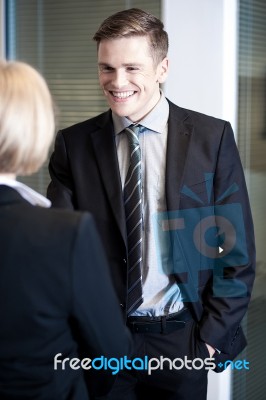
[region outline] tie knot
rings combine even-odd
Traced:
[[[140,125],[131,125],[125,129],[126,134],[127,134],[130,145],[134,145],[135,146],[139,144],[139,135]]]

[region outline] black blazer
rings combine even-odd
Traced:
[[[168,136],[166,170],[166,200],[170,218],[183,215],[187,212],[188,219],[187,223],[191,233],[190,237],[180,231],[171,235],[173,253],[178,249],[182,262],[173,269],[173,273],[184,293],[184,298],[194,317],[199,322],[201,339],[225,353],[227,358],[233,358],[244,348],[246,343],[239,325],[247,309],[254,279],[255,259],[255,251],[253,225],[243,171],[231,127],[228,122],[178,107],[169,101],[170,109],[168,125]],[[110,110],[98,116],[58,132],[49,166],[51,181],[47,193],[54,206],[91,211],[95,217],[110,263],[113,280],[122,308],[126,310],[126,270],[127,254],[126,231],[122,192],[116,148],[111,115]],[[196,258],[191,259],[191,253],[195,254],[195,238],[193,239],[193,223],[201,221],[207,208],[214,218],[219,206],[223,206],[223,210],[229,212],[229,220],[238,215],[235,228],[237,239],[233,251],[227,257],[219,256],[215,259],[207,259],[207,268],[204,252],[204,241],[200,242]],[[206,228],[199,223],[198,232],[204,236]],[[233,242],[229,235],[226,239],[229,247]]]
[[[128,353],[129,337],[124,326],[122,315],[112,284],[103,250],[91,216],[87,213],[72,212],[63,210],[51,210],[30,205],[14,189],[0,185],[0,337],[0,399],[22,399],[55,400],[66,399],[85,400],[89,398],[82,369],[70,369],[68,362],[64,371],[58,363],[58,369],[54,371],[54,356],[62,352],[61,360],[66,357],[91,358],[102,356],[111,357],[121,357]]]

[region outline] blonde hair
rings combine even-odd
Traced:
[[[52,98],[47,85],[43,77],[34,68],[23,62],[11,61],[0,61],[0,173],[12,173],[20,175],[27,175],[37,171],[45,161],[47,159],[49,148],[53,139],[55,128],[55,124],[53,104]]]

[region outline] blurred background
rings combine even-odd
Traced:
[[[264,239],[266,235],[266,210],[265,206],[266,188],[266,0],[74,0],[0,0],[0,57],[25,61],[36,67],[46,78],[58,109],[58,129],[92,117],[106,110],[107,105],[98,85],[96,47],[91,38],[104,18],[122,9],[137,7],[152,13],[163,20],[170,42],[169,56],[170,60],[170,70],[168,79],[163,89],[167,97],[177,105],[228,120],[232,124],[245,172],[255,226],[257,254],[257,274],[251,304],[242,325],[247,335],[249,345],[237,359],[249,361],[249,370],[230,368],[221,374],[209,373],[209,383],[208,400],[266,400],[265,360],[266,352],[266,247]],[[49,179],[47,163],[40,172],[28,178],[17,178],[45,195]]]

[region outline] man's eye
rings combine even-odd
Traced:
[[[101,68],[100,66],[100,71],[103,72],[112,72],[113,70],[113,68],[108,66],[102,66]]]
[[[140,69],[137,67],[127,67],[127,70],[130,71],[137,71]]]

